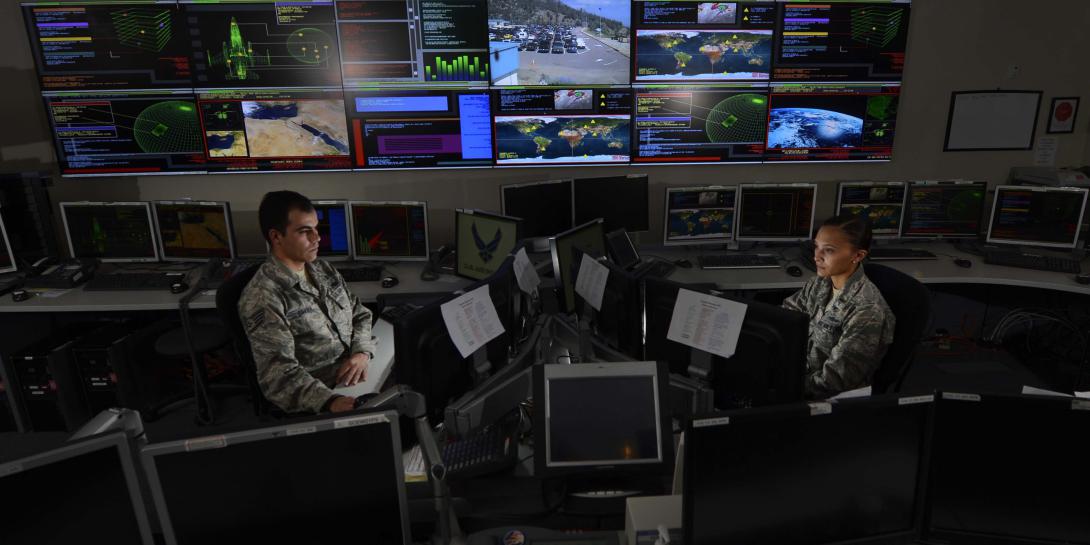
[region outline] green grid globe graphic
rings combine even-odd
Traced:
[[[715,105],[709,113],[706,125],[706,132],[710,141],[714,143],[743,142],[754,142],[763,141],[765,136],[765,126],[767,122],[767,96],[751,93],[743,93],[726,99]]]
[[[293,31],[286,41],[286,46],[289,53],[296,61],[306,64],[319,64],[328,59],[334,49],[335,45],[329,35],[316,28],[305,28]]]
[[[133,135],[140,148],[147,153],[201,152],[201,148],[199,123],[194,103],[183,101],[166,101],[153,104],[142,111],[137,117],[133,125]]]

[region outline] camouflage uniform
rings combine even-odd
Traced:
[[[808,398],[824,399],[845,391],[863,387],[869,384],[893,337],[895,318],[879,291],[866,277],[861,264],[847,281],[839,297],[830,309],[825,310],[832,296],[832,282],[829,278],[814,277],[796,293],[786,299],[782,306],[787,309],[803,312],[810,316],[810,320],[805,391]]]
[[[306,271],[311,282],[304,281],[271,254],[242,292],[238,305],[239,313],[251,344],[258,381],[265,396],[285,412],[318,412],[334,394],[331,388],[336,379],[336,372],[342,360],[356,353],[374,354],[375,345],[371,337],[372,314],[348,288],[347,284],[332,266],[320,259],[306,265]]]

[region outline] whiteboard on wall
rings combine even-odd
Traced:
[[[1042,92],[1038,91],[961,91],[952,94],[944,151],[1025,150],[1032,149]]]

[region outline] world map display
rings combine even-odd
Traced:
[[[498,163],[541,162],[624,162],[629,160],[630,138],[630,117],[623,115],[600,115],[596,116],[520,116],[496,117],[495,127]]]
[[[667,238],[671,240],[686,238],[694,239],[709,238],[722,238],[730,235],[733,224],[733,209],[693,209],[691,210],[674,210],[669,213],[667,231]]]
[[[772,31],[753,30],[741,31],[639,30],[637,34],[636,79],[641,80],[768,80],[770,74],[772,51]]]

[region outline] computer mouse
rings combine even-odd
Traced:
[[[960,258],[954,258],[954,264],[960,267],[965,268],[972,268],[972,261],[968,259]]]
[[[786,267],[785,272],[793,277],[800,277],[803,273],[800,267],[793,265]]]
[[[358,409],[364,406],[370,400],[378,395],[378,393],[366,393],[368,394],[363,394],[355,398],[354,409]]]
[[[188,290],[189,286],[186,282],[182,281],[178,281],[171,284],[170,288],[170,292],[174,294],[182,293]]]
[[[1085,284],[1090,284],[1090,273],[1082,273],[1075,276],[1074,278],[1077,283],[1087,285]]]
[[[12,292],[12,300],[15,302],[20,302],[24,301],[28,299],[32,296],[31,292],[25,291],[27,290],[18,289],[13,291]]]
[[[396,277],[390,276],[386,276],[381,279],[381,286],[384,288],[391,288],[398,285],[399,281]]]
[[[692,268],[692,262],[686,259],[681,259],[674,261],[674,264],[679,267],[684,268]]]

